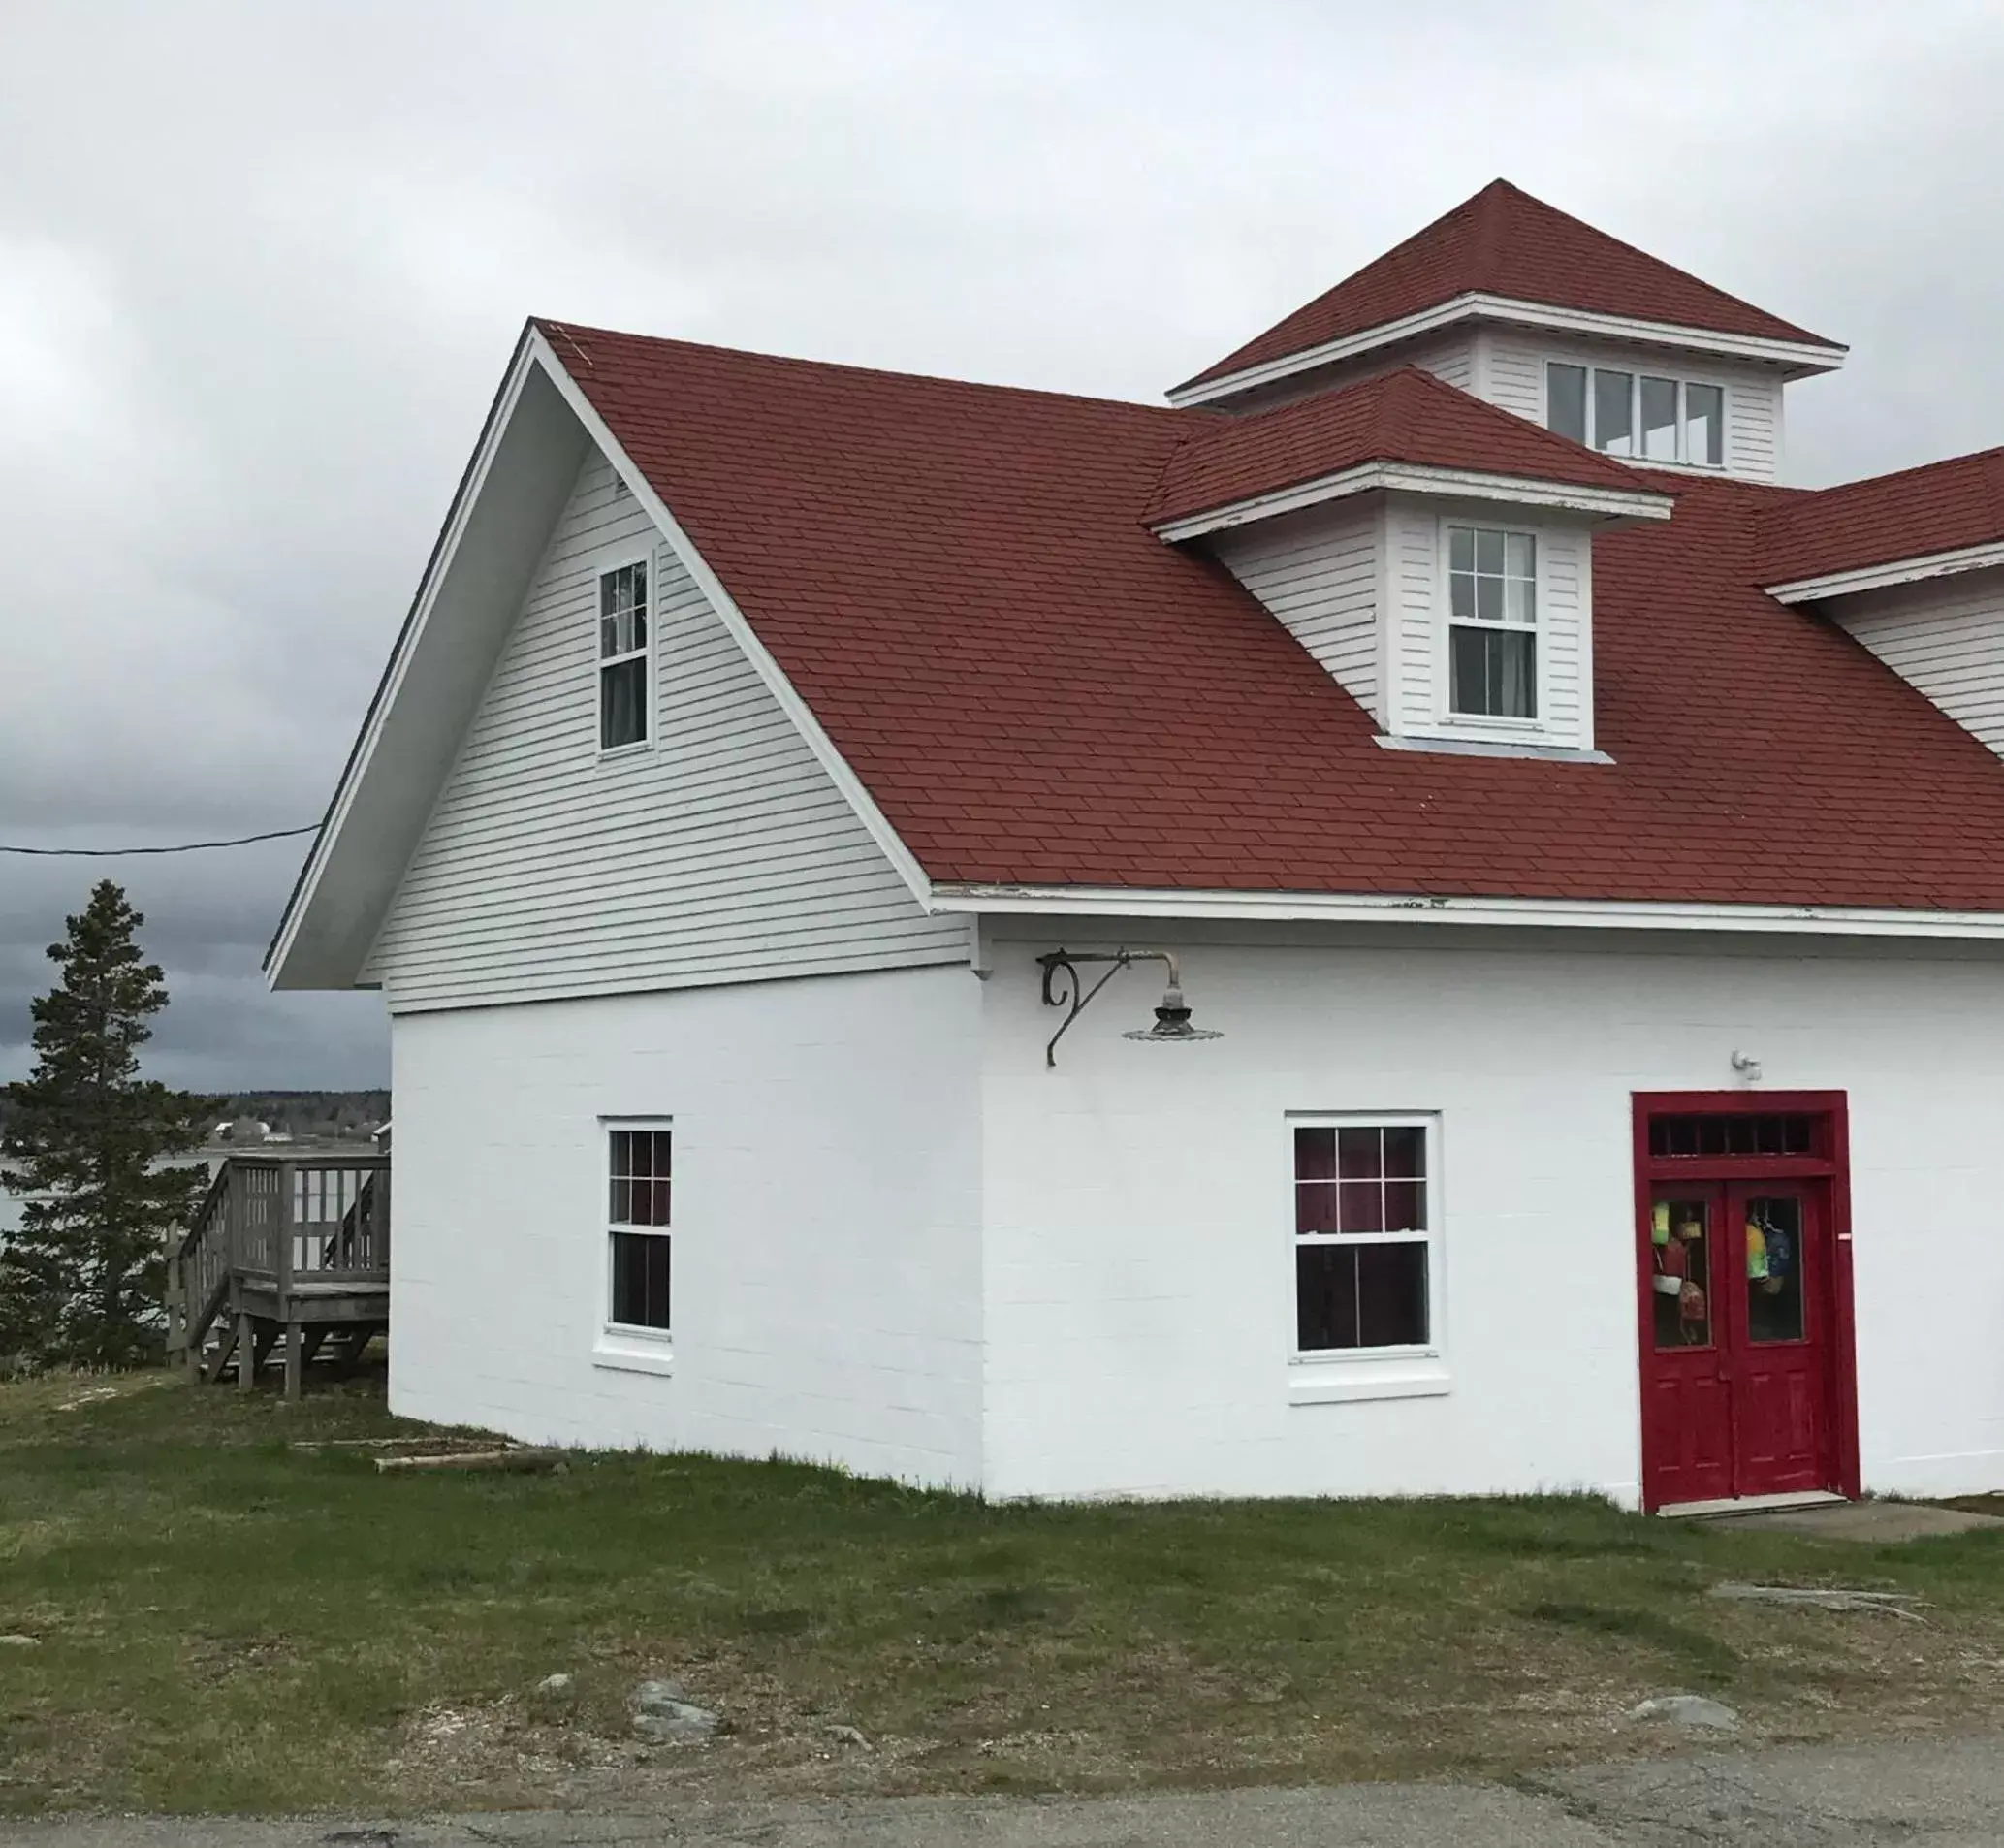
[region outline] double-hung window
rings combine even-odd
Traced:
[[[1424,1117],[1295,1122],[1293,1135],[1297,1351],[1304,1356],[1362,1351],[1427,1349],[1434,1340],[1432,1304],[1435,1262],[1434,1121]]]
[[[601,573],[598,583],[599,690],[599,749],[608,751],[646,743],[649,735],[650,637],[648,563],[642,559]]]
[[[609,1194],[608,1218],[609,1328],[664,1336],[671,1330],[671,1255],[672,1131],[667,1125],[612,1125],[607,1131]]]
[[[1548,428],[1560,434],[1612,456],[1709,467],[1724,466],[1724,391],[1717,385],[1628,370],[1551,362],[1546,366],[1546,411]]]
[[[1538,717],[1537,543],[1533,534],[1451,524],[1447,528],[1449,712],[1458,717],[1534,719]]]

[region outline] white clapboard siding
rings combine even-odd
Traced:
[[[1393,495],[1387,509],[1389,619],[1386,629],[1395,657],[1390,664],[1387,708],[1395,717],[1389,728],[1405,735],[1526,744],[1570,749],[1592,748],[1591,535],[1581,528],[1500,516],[1494,507],[1470,506],[1445,515],[1433,504]],[[1453,523],[1499,526],[1532,533],[1537,541],[1540,724],[1535,736],[1516,726],[1446,716],[1447,683],[1445,527]]]
[[[367,972],[398,1011],[966,961],[970,948],[964,921],[927,916],[646,514],[598,453],[588,461],[375,944]],[[602,760],[597,753],[597,581],[600,570],[640,556],[651,559],[656,699],[652,749]]]
[[[1440,602],[1446,591],[1440,580],[1438,513],[1426,505],[1393,497],[1386,508],[1389,608],[1386,629],[1394,660],[1388,665],[1395,700],[1392,729],[1403,733],[1422,733],[1438,729],[1439,706],[1444,703],[1446,663],[1437,661]]]
[[[1689,359],[1647,350],[1550,339],[1496,329],[1484,334],[1477,382],[1471,389],[1502,408],[1540,424],[1545,419],[1544,367],[1548,362],[1604,366],[1722,385],[1726,399],[1726,473],[1746,479],[1777,479],[1783,464],[1783,382],[1767,369],[1712,361],[1695,353]]]
[[[1416,366],[1466,392],[1476,390],[1476,335],[1471,330],[1464,329],[1371,353],[1277,381],[1220,402],[1214,407],[1239,413],[1256,412],[1369,380],[1404,366]]]
[[[1379,714],[1378,566],[1382,517],[1375,507],[1358,508],[1312,508],[1229,533],[1217,544],[1217,556],[1242,585],[1285,624],[1302,645],[1368,711]]]
[[[1850,597],[1830,606],[1830,614],[1850,634],[1994,751],[2004,755],[2004,569],[1993,569]]]

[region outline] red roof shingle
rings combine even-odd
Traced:
[[[1549,306],[1616,315],[1703,331],[1827,346],[1836,344],[1735,298],[1498,179],[1451,210],[1190,380],[1189,386],[1204,384],[1402,319],[1465,294],[1480,293]]]
[[[1663,478],[1647,479],[1612,461],[1475,398],[1416,367],[1403,367],[1369,380],[1255,415],[1189,412],[1192,428],[1172,456],[1147,514],[1150,525],[1164,524],[1375,462],[1410,464],[1638,494],[1666,494]]]
[[[1194,413],[823,366],[543,323],[557,354],[709,562],[891,824],[936,881],[2004,909],[2004,764],[1835,627],[1759,591],[1762,527],[1783,493],[1728,480],[1681,483],[1674,518],[1595,540],[1596,735],[1611,766],[1383,750],[1367,714],[1221,565],[1154,538],[1141,516]]]
[[[2004,541],[2004,449],[1994,449],[1794,496],[1770,512],[1763,524],[1760,573],[1763,584],[1778,585]]]

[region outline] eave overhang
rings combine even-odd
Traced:
[[[1308,507],[1378,492],[1395,492],[1450,499],[1485,501],[1564,513],[1605,522],[1661,521],[1670,518],[1675,503],[1672,494],[1573,484],[1536,478],[1389,462],[1372,462],[1197,512],[1150,524],[1152,531],[1166,542],[1176,543],[1271,519]]]
[[[2004,566],[2004,539],[1980,545],[1882,562],[1791,581],[1764,588],[1767,595],[1784,604],[1798,605]]]
[[[1790,380],[1840,369],[1849,351],[1843,345],[1800,342],[1690,327],[1531,302],[1479,292],[1467,292],[1411,314],[1215,378],[1189,380],[1165,394],[1171,406],[1183,408],[1210,403],[1423,336],[1477,323],[1504,324],[1555,334],[1690,352],[1772,366]]]

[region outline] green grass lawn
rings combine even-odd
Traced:
[[[0,1386],[0,1632],[35,1636],[39,1646],[0,1645],[0,1809],[371,1810],[920,1790],[1048,1789],[1510,1771],[1654,1745],[1623,1713],[1646,1693],[1710,1691],[1741,1707],[1756,1737],[1796,1738],[1982,1724],[2004,1683],[2004,1543],[1988,1533],[1883,1548],[1640,1519],[1591,1500],[993,1506],[796,1467],[681,1456],[581,1455],[557,1475],[377,1474],[367,1454],[294,1445],[398,1429],[370,1386],[318,1393],[300,1406],[153,1377]],[[1864,1585],[1921,1593],[1927,1622],[1711,1602],[1704,1588],[1724,1578]],[[647,1674],[673,1674],[730,1720],[730,1735],[703,1747],[651,1748],[633,1739],[623,1702]],[[874,1750],[835,1742],[833,1723],[861,1728]],[[566,1693],[536,1691],[553,1671],[575,1677]]]

